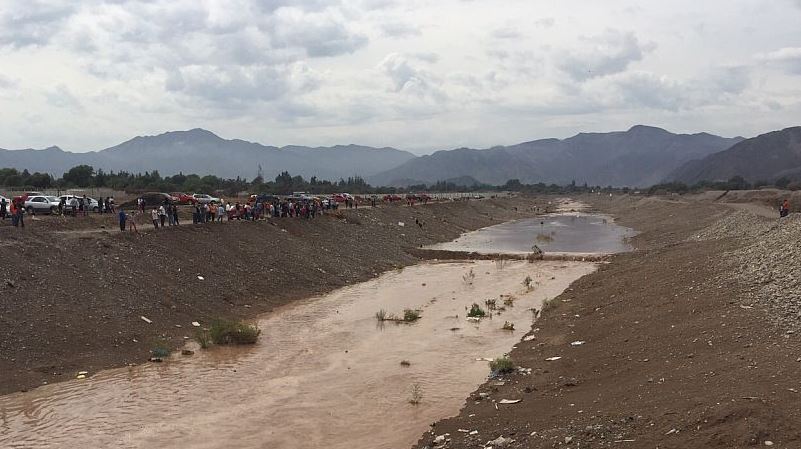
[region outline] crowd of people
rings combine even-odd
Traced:
[[[249,202],[203,203],[196,203],[191,206],[193,224],[211,223],[238,220],[253,221],[271,218],[291,218],[312,219],[329,211],[338,209],[338,202],[331,200],[321,200],[317,198],[292,198],[282,199],[275,197],[264,199],[257,198]],[[165,198],[159,206],[150,208],[148,213],[145,198],[138,198],[136,210],[142,214],[148,214],[155,229],[180,225],[179,209],[176,204]],[[121,232],[129,229],[127,225],[132,216],[120,208],[118,218]],[[344,203],[346,208],[358,208],[358,203],[354,200],[350,200]]]

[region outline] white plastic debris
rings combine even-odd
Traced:
[[[400,227],[405,227],[405,223],[404,222],[400,222],[399,220],[398,225]]]
[[[144,321],[149,324],[153,323],[152,322],[151,320],[144,316],[140,316],[140,319]]]
[[[527,335],[529,336],[524,337],[523,341],[527,341],[525,342],[531,341],[537,338],[536,337],[533,333],[532,335]]]
[[[516,404],[522,401],[521,399],[502,399],[500,402],[500,404]]]
[[[191,322],[191,323],[193,327],[200,327],[200,323],[196,321],[195,321]]]
[[[575,347],[576,346],[580,346],[586,343],[584,342],[586,341],[573,341],[575,342],[571,342],[570,345]]]
[[[197,279],[202,281],[202,280],[206,279],[202,276],[198,275],[197,278]]]
[[[557,356],[553,357],[551,357],[544,359],[547,361],[556,361],[561,359],[563,357]]]

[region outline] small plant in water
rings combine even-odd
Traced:
[[[503,330],[514,331],[514,324],[507,321],[506,320],[502,328]]]
[[[408,367],[411,366],[411,362],[407,360],[402,360],[400,363],[400,365],[404,367]]]
[[[492,374],[507,374],[513,372],[515,368],[513,361],[508,356],[504,356],[495,359],[489,362],[490,369]]]
[[[378,321],[386,321],[387,319],[387,312],[383,309],[381,309],[377,312],[376,312],[375,316]]]
[[[410,404],[417,405],[421,403],[423,397],[422,390],[419,384],[416,383],[411,386],[411,395],[409,401]]]
[[[473,303],[470,309],[467,314],[468,317],[479,318],[485,317],[486,313],[477,303]]]
[[[523,286],[525,286],[527,290],[531,290],[533,287],[533,280],[530,276],[526,276],[526,277],[523,282]]]
[[[208,330],[203,329],[195,331],[195,339],[198,343],[202,349],[207,349],[211,344],[211,337]]]
[[[150,351],[150,354],[154,357],[159,358],[168,357],[172,351],[167,343],[167,341],[164,337],[160,337],[153,342],[153,347]]]
[[[494,299],[487,299],[486,301],[485,299],[485,304],[487,308],[487,309],[491,311],[496,309],[496,300]]]
[[[417,321],[420,317],[420,312],[416,310],[410,309],[406,309],[405,308],[404,313],[403,321],[408,322],[413,322]]]
[[[513,307],[514,305],[514,298],[512,297],[508,297],[504,299],[504,305],[509,307]]]
[[[236,321],[220,320],[216,320],[212,324],[209,330],[209,334],[212,342],[219,345],[236,344],[254,344],[257,342],[260,332],[257,326]]]
[[[475,279],[475,274],[472,268],[471,268],[467,274],[463,275],[463,279],[466,284],[471,285],[472,285]]]

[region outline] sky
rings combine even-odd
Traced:
[[[56,145],[70,151],[96,151],[138,136],[203,127],[225,138],[238,138],[278,146],[290,144],[320,146],[352,143],[400,148],[420,154],[460,147],[482,148],[550,137],[566,138],[577,133],[624,130],[641,123],[684,133],[707,132],[727,136],[752,136],[801,123],[801,0],[425,0],[0,0],[0,149],[41,148]]]

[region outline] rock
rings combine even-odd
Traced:
[[[194,355],[194,351],[187,349],[183,349],[181,352],[181,354],[185,356],[189,356]]]
[[[494,448],[502,448],[508,446],[516,440],[509,438],[504,438],[503,436],[499,436],[499,437],[492,441],[488,442],[486,446],[491,446]]]
[[[567,435],[564,439],[565,444],[570,444],[572,442],[573,438],[574,437],[568,436]]]

